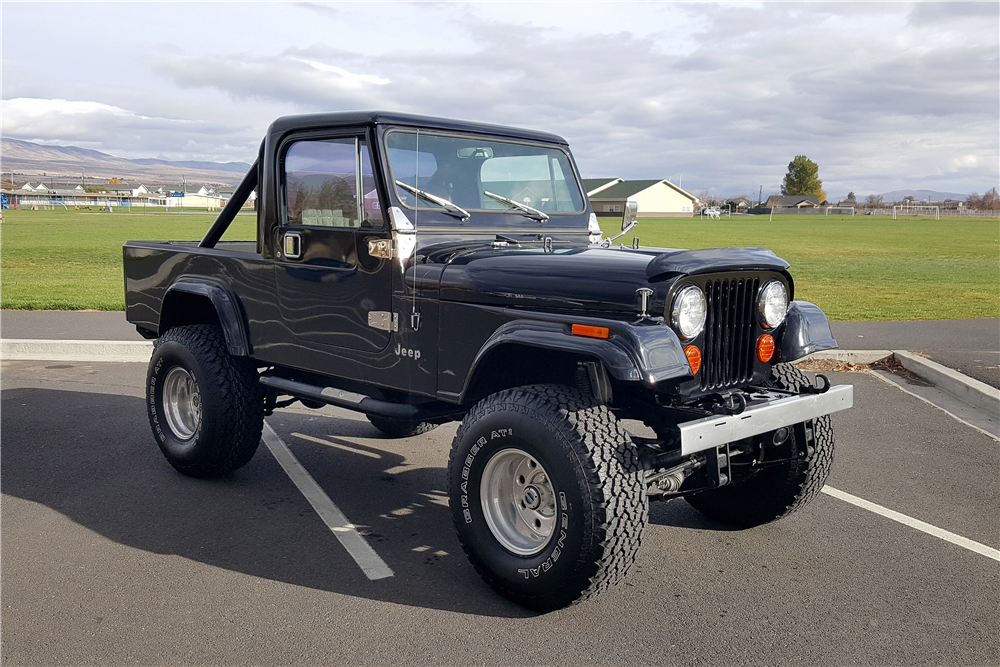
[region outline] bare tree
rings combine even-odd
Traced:
[[[982,197],[981,202],[981,208],[985,210],[996,210],[1000,209],[1000,195],[999,195],[996,187],[989,189]]]

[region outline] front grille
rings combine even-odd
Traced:
[[[753,375],[754,358],[755,306],[761,281],[759,277],[741,277],[737,278],[710,280],[705,286],[707,305],[707,314],[704,337],[703,371],[701,377],[701,388],[706,391],[730,387],[749,381]]]

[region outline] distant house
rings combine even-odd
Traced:
[[[667,180],[641,180],[627,181],[621,178],[606,178],[602,179],[584,179],[583,183],[596,215],[621,215],[627,202],[637,202],[639,209],[638,217],[693,217],[696,208],[700,202],[695,196]]]
[[[133,197],[137,197],[141,195],[147,195],[151,193],[144,185],[140,184],[137,188],[133,188],[131,191]]]
[[[765,204],[765,208],[813,208],[818,207],[820,203],[817,196],[813,195],[771,195]]]
[[[29,192],[34,192],[35,190],[29,182],[21,186],[20,190],[26,191]]]

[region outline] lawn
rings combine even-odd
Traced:
[[[769,247],[791,264],[796,298],[818,303],[834,320],[899,320],[1000,317],[1000,221],[993,219],[888,219],[884,217],[802,216],[724,218],[720,220],[642,218],[634,231],[644,246],[694,248],[745,245]],[[203,236],[216,214],[141,213],[7,210],[0,231],[0,308],[123,310],[122,245],[127,240],[197,240]],[[254,239],[255,218],[241,214],[224,239]],[[606,237],[616,233],[619,223],[608,218],[602,221]],[[633,233],[620,240],[630,244]]]
[[[739,216],[717,220],[697,218],[641,218],[633,232],[619,239],[627,244],[637,235],[644,246],[696,248],[731,246],[758,246],[768,248],[790,263],[797,299],[815,302],[834,320],[902,320],[1000,317],[1000,222],[996,219],[890,219],[884,216],[775,215],[772,222],[765,216]],[[602,219],[605,237],[620,231],[620,220]]]
[[[64,210],[34,211],[21,209],[4,211],[0,240],[0,304],[3,309],[73,309],[124,310],[122,246],[127,240],[200,240],[216,217],[215,213],[132,213]],[[252,239],[256,237],[255,216],[241,214],[223,237],[227,240]]]

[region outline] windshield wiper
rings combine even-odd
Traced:
[[[436,196],[400,181],[396,179],[395,184],[423,198],[444,208],[446,213],[458,215],[462,221],[468,220],[471,216],[467,211],[447,200]]]
[[[545,213],[539,210],[516,201],[484,190],[484,194],[496,200],[514,207],[520,210],[528,217],[542,222],[548,220],[549,216]]]

